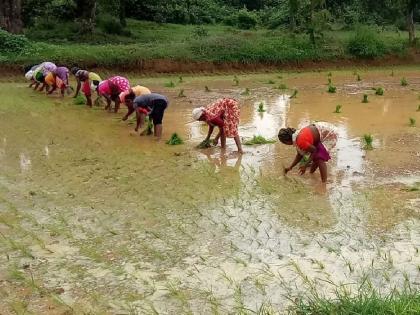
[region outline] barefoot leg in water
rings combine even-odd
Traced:
[[[323,183],[326,183],[327,179],[327,167],[326,162],[322,160],[318,160],[317,163],[320,171],[321,179]]]

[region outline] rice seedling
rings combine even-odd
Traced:
[[[361,81],[362,80],[360,75],[358,73],[357,75],[357,81]]]
[[[330,77],[332,77],[332,73],[330,71],[327,76]]]
[[[204,140],[199,144],[197,146],[198,149],[203,149],[212,147],[211,146],[211,141],[209,138],[208,140],[206,139]]]
[[[183,82],[183,78],[184,77],[180,76],[179,77],[178,83],[183,83],[184,81]]]
[[[270,80],[267,81],[267,84],[275,84],[275,81],[270,79]]]
[[[332,82],[331,78],[328,78],[328,84],[326,85],[331,85],[332,83]]]
[[[79,94],[76,98],[73,99],[73,104],[76,105],[83,105],[85,104],[85,100],[83,96]]]
[[[408,82],[406,78],[404,76],[401,80],[401,86],[408,86],[409,83]]]
[[[393,78],[394,74],[394,70],[392,70],[390,76],[392,76]]]
[[[289,98],[292,99],[297,97],[298,91],[296,88],[293,93]]]
[[[211,91],[208,86],[205,86],[205,92],[211,92]]]
[[[418,105],[417,110],[417,112],[420,112],[420,105]]]
[[[384,94],[384,89],[382,87],[379,87],[374,89],[375,90],[375,94],[381,96],[385,95]]]
[[[373,148],[373,136],[370,134],[364,134],[362,139],[364,146],[362,147],[366,150],[372,150]]]
[[[266,111],[264,107],[264,103],[262,102],[260,102],[258,106],[257,112],[262,113]]]
[[[336,105],[336,107],[334,113],[341,113],[342,105],[338,104],[340,105]]]
[[[187,96],[184,94],[184,89],[181,89],[178,94],[178,97],[182,98]]]
[[[147,135],[152,135],[153,133],[153,124],[152,120],[147,117],[146,120],[147,125],[145,130],[139,134],[142,136]]]
[[[329,84],[328,88],[327,92],[328,90],[328,93],[336,93],[336,89],[337,90],[335,86],[331,84]]]
[[[239,80],[237,76],[235,74],[233,81],[234,81],[234,85],[237,86],[239,85]]]
[[[241,93],[242,96],[246,96],[250,95],[250,90],[251,89],[247,88]]]
[[[254,135],[252,139],[244,142],[244,145],[254,145],[269,144],[277,142],[275,140],[271,140],[267,139],[264,137],[260,135]]]
[[[368,99],[368,95],[366,94],[363,95],[362,103],[368,103],[369,102]]]
[[[175,83],[171,80],[171,81],[164,84],[164,86],[170,88],[174,88],[175,87]]]
[[[287,89],[287,85],[283,83],[281,84],[276,88],[282,90],[286,90]]]
[[[183,144],[183,140],[176,134],[178,133],[173,133],[169,140],[165,143],[171,145],[178,145]]]
[[[412,117],[410,117],[409,120],[409,126],[411,127],[415,127],[416,125],[416,119]]]

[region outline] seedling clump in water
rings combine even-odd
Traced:
[[[405,77],[401,79],[401,86],[407,86],[408,84],[408,82]]]
[[[275,84],[275,81],[271,80],[268,80],[267,84]]]
[[[79,95],[73,100],[74,105],[81,105],[85,104],[85,100],[83,96]]]
[[[370,134],[364,134],[363,138],[364,148],[366,150],[372,150],[373,148],[373,136]]]
[[[245,91],[242,92],[241,95],[246,96],[250,95],[250,89],[248,88],[246,88]]]
[[[210,139],[208,140],[206,139],[204,140],[198,145],[197,146],[198,149],[203,149],[212,147],[211,146],[211,141]]]
[[[171,82],[165,83],[165,87],[171,88],[175,87],[175,83],[173,81],[169,81]]]
[[[298,97],[297,96],[298,92],[299,91],[295,89],[293,93],[290,97],[290,99]]]
[[[166,143],[166,144],[173,145],[178,145],[183,144],[183,140],[176,134],[178,133],[173,133],[171,137]]]
[[[143,135],[152,135],[153,133],[153,123],[150,118],[147,117],[146,120],[147,118],[147,125],[146,129],[139,135],[145,136]]]
[[[385,95],[384,94],[384,89],[381,87],[377,87],[379,88],[375,88],[375,94],[381,96]]]
[[[364,93],[362,103],[368,103],[369,101],[368,100],[368,96],[369,95],[365,94]]]
[[[411,127],[415,127],[416,125],[416,119],[411,117],[409,119],[409,126]]]
[[[420,112],[420,105],[418,105],[417,110],[417,112]]]
[[[258,111],[260,113],[262,113],[266,111],[264,108],[264,103],[262,102],[260,102],[258,108],[257,112]]]
[[[181,89],[178,95],[178,97],[186,97],[186,95],[184,93],[184,89]]]
[[[329,84],[328,89],[328,93],[336,93],[336,87],[331,84]]]
[[[211,92],[211,91],[208,86],[205,86],[205,92]]]
[[[179,76],[179,81],[177,82],[182,83],[183,83],[183,77],[181,76]]]
[[[336,105],[336,109],[335,109],[334,113],[341,113],[341,111],[342,105]]]
[[[237,86],[239,85],[239,78],[238,80],[237,76],[234,76],[233,82],[234,80],[234,85]]]
[[[362,80],[360,75],[358,73],[357,75],[357,81],[361,81]]]
[[[258,135],[259,136],[254,135],[252,139],[245,142],[243,143],[246,145],[251,145],[268,144],[275,143],[276,141],[267,139],[262,136]]]

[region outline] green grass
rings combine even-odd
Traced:
[[[252,139],[244,142],[244,145],[254,145],[269,144],[277,142],[274,140],[270,140],[265,138],[265,137],[258,135],[254,135]]]
[[[266,111],[264,107],[264,103],[262,102],[260,102],[258,106],[257,112],[262,113]]]
[[[368,97],[368,95],[366,94],[363,95],[362,103],[368,103],[369,102]]]
[[[415,127],[416,125],[416,119],[412,117],[410,117],[409,120],[409,126],[411,127]]]
[[[293,93],[290,97],[290,99],[296,98],[298,93],[298,90],[295,89],[293,92]]]
[[[77,97],[73,99],[74,106],[75,105],[84,105],[86,101],[85,100],[83,96],[82,95],[78,95]]]
[[[406,78],[404,76],[401,80],[401,86],[408,86],[409,83],[408,82]]]
[[[385,95],[384,94],[384,89],[382,87],[379,87],[374,89],[375,90],[375,94],[381,96]]]
[[[336,87],[331,84],[329,84],[328,88],[327,92],[328,90],[328,93],[336,93],[336,89],[337,91]]]
[[[300,315],[371,315],[413,315],[420,314],[420,294],[417,292],[410,292],[400,293],[396,292],[386,295],[380,295],[377,291],[369,290],[366,292],[361,291],[357,295],[353,296],[343,290],[343,292],[337,292],[336,298],[332,299],[328,299],[317,296],[297,300],[290,313]]]
[[[347,44],[355,31],[333,31],[325,32],[323,39],[315,47],[311,43],[306,33],[296,34],[280,29],[276,30],[258,29],[254,30],[239,30],[233,27],[221,25],[204,25],[208,35],[200,37],[194,36],[195,25],[162,24],[128,19],[128,28],[131,36],[112,35],[97,31],[91,36],[79,36],[73,26],[67,25],[61,25],[54,28],[43,30],[29,29],[25,32],[34,45],[19,54],[11,54],[0,55],[0,64],[11,64],[22,65],[43,60],[49,60],[65,64],[78,64],[79,66],[90,67],[97,65],[104,67],[118,66],[131,67],[139,66],[145,60],[167,59],[181,61],[228,62],[253,63],[271,63],[294,62],[308,60],[329,60],[339,58],[352,58],[347,49]],[[393,54],[404,55],[407,51],[405,33],[390,31],[384,31],[377,34],[383,41],[385,54]]]

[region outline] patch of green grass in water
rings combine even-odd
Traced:
[[[416,119],[412,117],[410,117],[409,120],[409,126],[411,127],[415,127],[416,125]]]
[[[366,150],[372,150],[373,148],[373,136],[370,134],[364,134],[363,137],[363,141],[364,147],[362,147]]]
[[[334,113],[341,113],[342,105],[336,105],[336,107]]]
[[[244,91],[240,94],[243,96],[249,96],[250,94],[250,89],[248,88],[246,88],[245,91]]]
[[[336,93],[337,88],[331,84],[329,84],[328,88],[327,92],[328,90],[328,93]]]
[[[267,144],[271,144],[277,142],[274,140],[270,140],[265,138],[265,137],[258,135],[254,135],[252,139],[244,142],[244,145],[256,145]]]
[[[366,94],[363,95],[362,103],[368,103],[369,102],[368,99],[368,95]]]
[[[298,93],[298,90],[295,89],[293,93],[290,97],[290,99],[296,98]]]
[[[184,143],[182,139],[176,134],[178,133],[173,133],[169,140],[165,143],[171,145],[179,145]]]
[[[262,102],[260,102],[258,106],[257,112],[262,113],[266,111],[264,107],[264,103]]]
[[[83,96],[79,94],[76,98],[73,99],[73,104],[76,105],[83,105],[85,104],[85,100]]]
[[[175,83],[172,81],[165,83],[164,86],[170,88],[174,88],[175,87]]]
[[[401,86],[408,86],[409,83],[408,82],[406,78],[404,76],[401,80]]]
[[[375,94],[379,96],[383,96],[384,94],[384,89],[381,87],[377,87],[379,88],[374,88],[375,92]]]

